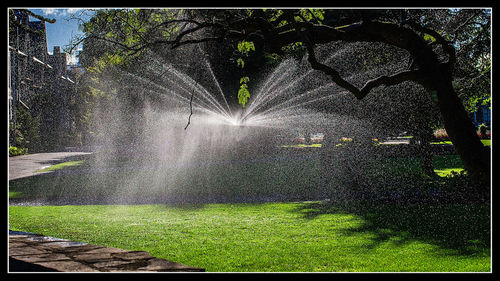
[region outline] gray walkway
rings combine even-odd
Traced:
[[[32,176],[38,174],[36,171],[41,169],[55,164],[64,162],[69,161],[73,158],[82,155],[91,154],[88,152],[54,152],[52,153],[42,153],[23,155],[19,156],[9,157],[9,180],[13,180],[19,178]]]
[[[206,270],[188,266],[167,260],[153,257],[147,252],[141,251],[132,251],[115,248],[94,245],[49,237],[28,233],[9,231],[9,272],[13,273],[16,272],[202,272]]]

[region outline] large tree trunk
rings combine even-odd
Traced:
[[[483,145],[478,136],[472,121],[468,116],[466,111],[461,101],[456,94],[452,86],[451,79],[439,79],[439,77],[434,77],[433,81],[432,85],[437,94],[438,104],[443,120],[444,126],[450,139],[452,142],[463,163],[465,170],[475,177],[489,184],[491,164],[490,163],[490,153],[488,148]]]
[[[476,178],[489,182],[490,176],[490,153],[481,142],[475,131],[474,125],[468,116],[462,103],[456,94],[451,83],[454,64],[456,59],[454,47],[437,32],[414,23],[409,22],[411,28],[396,24],[373,21],[368,21],[335,28],[323,25],[312,25],[302,22],[302,29],[298,31],[293,29],[278,33],[271,33],[270,40],[273,50],[291,43],[300,41],[305,44],[308,52],[308,59],[313,69],[319,70],[330,76],[335,83],[354,94],[359,99],[363,99],[374,87],[395,85],[407,81],[412,81],[421,84],[431,93],[436,93],[445,128],[457,152],[461,158],[465,169]],[[317,61],[314,52],[314,45],[343,40],[347,42],[379,42],[398,47],[409,52],[413,60],[409,70],[402,71],[390,76],[383,76],[370,80],[360,89],[341,77],[338,71],[327,65]],[[436,44],[429,44],[417,33],[424,33],[433,36],[449,59],[446,63],[441,63],[432,47]],[[297,29],[301,23],[296,23],[293,27]]]

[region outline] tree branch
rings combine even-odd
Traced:
[[[41,21],[51,23],[51,24],[56,22],[56,19],[52,19],[44,17],[40,15],[38,15],[31,11],[26,9],[22,9],[31,16],[32,16],[40,20]]]
[[[305,44],[309,55],[308,59],[313,69],[319,70],[330,76],[334,82],[338,85],[354,94],[356,98],[363,99],[372,89],[383,85],[388,86],[395,85],[407,81],[417,81],[420,77],[420,70],[413,70],[403,71],[390,76],[383,76],[367,81],[364,86],[360,89],[343,79],[336,70],[324,64],[318,62],[315,56],[313,44],[306,34],[300,31],[299,32],[303,38],[302,42]]]
[[[185,130],[187,129],[190,124],[191,117],[193,113],[193,108],[192,104],[194,95],[194,92],[192,92],[190,100],[190,114],[188,118],[188,121],[184,129]]]
[[[176,42],[172,44],[171,48],[174,49],[182,45],[191,44],[201,43],[205,42],[214,41],[218,41],[222,39],[222,37],[205,37],[207,38],[193,39]]]
[[[306,46],[308,53],[308,60],[312,68],[321,71],[330,76],[335,83],[340,86],[344,88],[354,94],[358,99],[362,99],[364,96],[355,86],[344,80],[336,70],[324,64],[319,63],[316,58],[315,55],[313,43],[311,41],[305,33],[299,30],[297,31],[303,39],[301,40]]]
[[[406,24],[415,30],[424,33],[428,34],[435,38],[436,41],[432,43],[436,43],[442,46],[443,50],[448,56],[448,61],[447,63],[450,70],[452,70],[454,65],[456,61],[456,51],[454,47],[452,46],[453,42],[447,40],[440,34],[436,31],[422,26],[413,22],[409,21],[410,22],[406,22]]]
[[[455,41],[457,37],[457,33],[464,27],[469,24],[476,24],[475,22],[471,22],[473,19],[481,14],[481,10],[478,10],[474,13],[457,27],[456,27],[452,33],[453,35],[453,41]]]
[[[407,71],[402,71],[393,75],[389,76],[381,76],[377,78],[367,81],[360,91],[363,97],[367,95],[373,88],[378,87],[383,85],[386,86],[396,85],[406,81],[417,81],[422,78],[420,77],[421,71],[417,70],[409,70]]]

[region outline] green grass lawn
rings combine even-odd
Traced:
[[[302,159],[260,162],[239,162],[226,164],[202,166],[189,169],[177,169],[165,166],[148,167],[128,166],[128,162],[117,162],[101,169],[92,169],[93,163],[91,159],[66,162],[54,165],[40,171],[47,172],[38,176],[17,179],[9,181],[9,198],[56,199],[89,198],[93,199],[119,197],[157,198],[166,195],[171,197],[190,196],[206,197],[213,196],[228,198],[251,196],[279,196],[292,197],[298,200],[307,200],[322,192],[319,183],[320,161],[316,158],[311,159]],[[419,158],[387,158],[372,162],[366,172],[376,179],[384,179],[389,175],[393,177],[412,176],[412,181],[421,174],[421,162]],[[444,177],[463,170],[460,158],[456,155],[434,156],[436,174]],[[50,173],[63,171],[67,173]]]
[[[60,170],[65,169],[72,167],[77,167],[83,165],[85,162],[85,160],[79,160],[75,161],[69,161],[52,165],[48,167],[35,171],[38,172],[47,172]]]
[[[390,158],[382,159],[372,163],[371,168],[374,174],[381,174],[397,176],[407,175],[418,175],[422,172],[421,165],[421,159],[417,157],[411,158]],[[443,177],[452,176],[452,173],[459,173],[464,171],[462,162],[459,156],[455,154],[450,155],[439,155],[433,157],[434,167],[434,171],[438,176]]]
[[[477,272],[490,271],[489,226],[489,206],[476,204],[454,205],[357,205],[339,206],[318,202],[296,203],[220,204],[172,206],[166,205],[117,205],[9,207],[10,229],[31,232],[88,243],[134,250],[148,251],[154,256],[205,269],[212,272],[389,272]]]
[[[280,195],[301,198],[310,194],[315,194],[320,192],[317,175],[319,170],[318,160],[296,160],[241,162],[194,166],[189,168],[178,168],[167,164],[156,166],[139,166],[132,162],[111,163],[111,165],[96,169],[92,168],[92,159],[87,162],[75,161],[58,164],[41,171],[50,173],[42,173],[38,176],[23,178],[9,181],[9,193],[17,198],[36,199],[60,199],[89,198],[93,199],[118,197],[125,198],[130,197],[139,198],[158,198],[163,196],[174,197],[199,197],[216,196],[230,199],[245,196],[269,196]],[[295,185],[288,185],[291,181]]]
[[[465,204],[363,204],[334,205],[320,202],[302,202],[298,201],[289,203],[231,204],[200,204],[168,205],[164,204],[122,205],[9,206],[10,229],[24,231],[100,245],[150,252],[154,256],[213,271],[234,272],[311,272],[315,271],[408,272],[479,272],[490,271],[490,208],[488,204],[475,203]],[[164,193],[202,196],[210,194],[220,194],[228,197],[241,196],[282,194],[293,197],[320,192],[318,181],[319,161],[310,159],[263,162],[245,162],[209,167],[202,166],[174,175],[172,170],[164,169],[141,170],[135,167],[123,170],[104,170],[97,173],[79,173],[93,166],[91,158],[80,161],[52,166],[52,171],[70,171],[62,174],[52,173],[9,181],[9,198],[81,198],[87,196],[157,196]],[[420,158],[391,158],[374,162],[367,172],[396,178],[410,175],[410,180],[420,175]],[[462,164],[457,154],[434,157],[435,171],[461,170]],[[126,167],[125,162],[116,161],[111,168]]]

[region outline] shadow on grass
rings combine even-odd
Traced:
[[[55,205],[68,204],[174,204],[181,205],[215,203],[262,202],[310,198],[310,194],[318,194],[320,190],[317,180],[317,162],[306,159],[271,159],[253,159],[237,162],[216,162],[202,163],[196,162],[190,166],[180,168],[173,165],[142,165],[142,161],[133,161],[117,163],[113,162],[101,166],[93,165],[91,161],[78,166],[64,167],[54,171],[9,181],[10,203],[19,205],[40,204],[51,204]]]
[[[453,204],[423,203],[408,204],[400,203],[352,202],[323,202],[303,203],[296,211],[303,213],[306,218],[311,219],[323,214],[352,214],[361,218],[363,222],[360,226],[351,228],[345,230],[346,234],[364,233],[373,235],[371,248],[380,244],[391,241],[401,245],[415,241],[419,241],[439,246],[440,248],[451,250],[448,254],[465,255],[484,254],[490,247],[490,206],[486,203]]]

